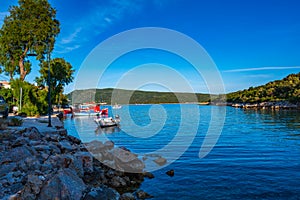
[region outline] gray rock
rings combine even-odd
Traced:
[[[25,160],[21,160],[21,161],[17,163],[17,168],[22,171],[24,172],[28,171],[28,167],[25,162]]]
[[[114,156],[113,153],[112,153],[108,151],[104,151],[102,152],[103,158],[103,160],[113,161],[114,160]]]
[[[28,157],[31,157],[32,155],[31,151],[30,151],[29,147],[23,146],[18,147],[14,148],[7,152],[5,154],[1,159],[0,162],[1,164],[7,162],[17,162]]]
[[[50,145],[46,145],[40,144],[35,146],[34,145],[35,150],[40,151],[48,152],[52,149],[48,146]]]
[[[61,154],[62,152],[60,148],[58,146],[60,145],[57,143],[50,143],[49,146],[51,150],[52,154]]]
[[[68,134],[67,135],[67,130],[65,129],[61,129],[56,131],[58,135],[59,134],[61,136],[67,136]]]
[[[41,192],[40,191],[40,190],[43,184],[43,181],[46,179],[42,176],[34,175],[28,175],[28,179],[27,183],[25,187],[29,187],[30,188],[32,193],[36,195]]]
[[[53,169],[54,168],[60,168],[62,164],[61,157],[62,156],[56,155],[52,155],[42,164],[45,165],[51,165]]]
[[[61,137],[59,135],[55,134],[50,134],[52,135],[47,136],[49,135],[46,136],[49,138],[49,141],[59,142],[61,139]]]
[[[76,200],[81,199],[81,198],[86,187],[82,180],[76,174],[73,170],[69,169],[61,169],[63,170],[59,170],[57,174],[48,181],[47,182],[42,188],[40,193],[38,197],[39,200],[54,199],[63,199]]]
[[[110,150],[114,148],[114,142],[110,141],[106,141],[104,144],[104,146]]]
[[[40,140],[32,140],[29,142],[29,146],[36,146],[41,144],[43,142]],[[29,140],[28,137],[27,139]]]
[[[73,136],[69,135],[67,137],[68,140],[75,144],[79,144],[77,145],[81,144],[81,140]]]
[[[31,128],[26,128],[26,130],[23,134],[23,136],[27,137],[31,140],[37,140],[41,139],[41,134],[38,130],[38,129],[34,127],[29,127]]]
[[[76,152],[74,155],[75,158],[82,161],[83,167],[85,171],[89,172],[93,172],[93,159],[92,155],[88,152]]]
[[[167,170],[166,174],[171,177],[175,176],[174,175],[174,170],[172,169],[168,171]]]
[[[36,157],[28,157],[24,160],[26,165],[27,165],[28,169],[33,171],[35,170],[39,170],[41,168],[41,164],[40,163],[37,159]]]
[[[101,162],[101,160],[102,162],[104,158],[103,155],[100,153],[96,153],[98,154],[93,154],[94,158]]]
[[[11,194],[14,194],[20,191],[21,191],[24,186],[22,183],[16,183],[12,185],[9,187],[9,189]],[[13,200],[13,197],[9,197],[9,200]],[[20,197],[16,199],[16,200],[20,200]],[[17,197],[20,195],[16,195]]]
[[[84,144],[86,149],[93,154],[97,154],[103,152],[105,149],[105,145],[100,141],[94,140],[92,141]]]
[[[74,149],[70,143],[70,142],[66,140],[62,140],[64,141],[60,141],[58,144],[60,145],[58,145],[62,152],[70,152]]]
[[[4,164],[1,164],[0,167],[0,177],[4,176],[10,172],[16,169],[17,168],[17,164],[15,163],[8,163]]]
[[[136,159],[134,160],[129,163],[122,163],[121,167],[124,171],[132,173],[142,173],[144,168],[145,168],[145,164],[140,160],[138,159]],[[120,166],[119,164],[118,166]]]
[[[167,161],[165,158],[161,157],[158,158],[153,161],[160,166],[164,165],[168,162]]]
[[[14,148],[20,146],[22,146],[29,143],[31,141],[27,138],[23,137],[21,137],[17,138],[12,144],[13,149]]]
[[[120,200],[135,200],[136,199],[132,193],[125,193],[121,195]]]
[[[70,166],[70,168],[74,169],[78,175],[79,177],[83,178],[84,176],[84,170],[83,163],[82,159],[80,159],[74,158],[73,162]]]
[[[45,164],[42,164],[40,170],[43,172],[51,171],[53,169],[53,165],[52,165],[48,163],[47,164],[43,163]]]
[[[145,172],[143,173],[144,177],[146,177],[150,179],[153,179],[154,177],[154,175],[150,172]]]
[[[116,191],[111,188],[105,187],[107,186],[100,186],[102,187],[92,188],[91,190],[84,198],[84,200],[117,200],[120,198],[120,194]]]
[[[111,186],[114,188],[122,187],[126,186],[126,182],[123,178],[118,176],[114,176],[110,181]]]
[[[142,199],[153,198],[153,196],[147,193],[142,190],[138,190],[136,193],[137,198]]]

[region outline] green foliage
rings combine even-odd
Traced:
[[[66,98],[62,94],[64,86],[67,85],[72,82],[74,78],[73,75],[74,71],[71,64],[63,59],[64,58],[56,58],[50,61],[50,77],[51,95],[52,103],[58,104],[59,103],[66,100]],[[36,78],[36,82],[41,86],[45,87],[47,85],[48,77],[48,63],[43,61],[40,65],[40,71],[39,71],[41,75],[40,77]]]
[[[22,92],[21,103],[22,103],[20,112],[26,113],[29,116],[33,116],[47,113],[47,90],[44,89],[42,90],[35,86],[27,82],[17,79],[13,81],[12,80],[11,84],[14,89],[13,92],[14,97],[17,97],[17,105],[20,105],[20,96]]]
[[[14,75],[19,74],[20,76],[20,80],[24,80],[26,76],[31,70],[31,63],[26,60],[29,52],[33,52],[37,53],[36,60],[43,60],[45,54],[53,50],[56,37],[60,31],[58,20],[55,19],[56,15],[56,10],[49,4],[47,0],[19,0],[19,6],[12,6],[9,11],[11,15],[5,17],[3,26],[0,30],[0,64],[5,68],[1,69],[8,74],[13,79]]]
[[[296,74],[291,74],[284,78],[285,79],[270,82],[262,86],[255,87],[251,87],[248,89],[227,94],[227,101],[234,103],[254,103],[267,102],[284,101],[288,101],[292,103],[300,103],[300,73]]]
[[[12,89],[2,88],[0,90],[0,95],[3,96],[6,101],[10,107],[14,105],[15,105],[16,101],[13,95]]]
[[[45,55],[50,55],[54,47],[56,37],[60,31],[59,22],[56,18],[56,10],[49,4],[48,0],[18,0],[19,6],[12,6],[9,10],[9,15],[5,17],[3,25],[0,30],[0,67],[0,73],[4,72],[11,77],[11,89],[1,89],[0,94],[3,95],[9,104],[18,106],[22,103],[21,108],[19,112],[30,116],[44,114],[46,114],[48,105],[47,97],[48,91],[45,85],[48,75],[48,67],[45,61]],[[51,60],[51,94],[52,103],[61,102],[65,103],[67,100],[63,93],[63,87],[73,81],[73,75],[74,71],[70,63],[61,58]],[[41,75],[37,80],[39,87],[33,85],[24,81],[25,77],[31,70],[31,64],[28,59],[29,53],[36,56],[36,59],[40,61],[40,71]],[[19,78],[15,80],[15,75],[19,75]]]

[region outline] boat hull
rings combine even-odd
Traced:
[[[95,118],[94,120],[97,125],[102,128],[116,126],[118,126],[120,122],[119,118],[113,119],[115,118],[110,117],[104,118],[99,117],[101,118]]]

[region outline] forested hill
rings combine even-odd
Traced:
[[[68,97],[73,103],[97,102],[104,102],[108,104],[114,103],[123,104],[128,103],[128,99],[130,99],[129,104],[141,104],[162,103],[179,103],[176,95],[180,96],[180,103],[187,102],[195,102],[195,94],[189,93],[182,93],[162,92],[140,91],[139,90],[133,91],[129,90],[117,89],[108,88],[106,89],[96,89],[76,90],[69,94],[68,93]],[[210,94],[205,94],[197,93],[196,95],[197,97],[196,102],[208,102],[210,99]],[[111,102],[113,91],[117,98]]]
[[[273,81],[261,86],[255,87],[251,87],[248,89],[227,94],[227,102],[236,103],[250,103],[269,102],[284,101],[288,101],[292,103],[300,103],[300,73],[296,74],[291,74],[284,78],[285,79]]]

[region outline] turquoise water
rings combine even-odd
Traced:
[[[155,179],[146,179],[141,188],[156,197],[153,199],[300,199],[300,113],[296,111],[265,111],[245,110],[226,107],[169,104],[171,105],[139,105],[123,106],[120,110],[116,110],[114,114],[119,114],[121,118],[121,129],[98,130],[92,118],[84,117],[65,120],[65,126],[70,134],[74,135],[85,141],[110,139],[120,146],[124,146],[141,155],[158,151],[169,145],[173,145],[172,152],[183,151],[181,156],[173,162],[169,160],[165,167],[153,172]],[[199,159],[199,151],[208,129],[212,111],[220,117],[226,111],[225,123],[218,141],[210,153],[205,158]],[[190,123],[180,124],[183,111]],[[164,173],[171,169],[175,169],[175,176],[169,177]],[[133,122],[138,126],[133,125],[126,113],[128,109]],[[194,130],[196,121],[199,126],[194,134]],[[179,138],[175,145],[171,142]],[[201,121],[197,121],[197,112]],[[177,136],[180,129],[181,135]]]

